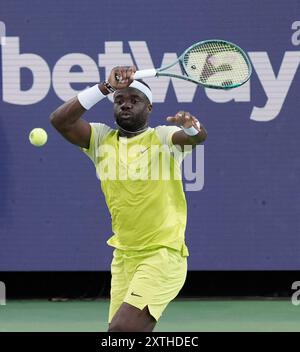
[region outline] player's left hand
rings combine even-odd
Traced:
[[[180,127],[188,128],[193,127],[199,131],[200,133],[200,124],[197,118],[192,115],[188,112],[182,111],[178,111],[175,116],[171,116],[167,117],[167,121],[172,123]]]

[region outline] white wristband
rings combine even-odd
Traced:
[[[184,128],[182,125],[181,127],[186,134],[190,136],[194,136],[198,134],[199,132],[196,128],[192,126],[193,127],[188,128]],[[197,122],[197,126],[199,127],[200,130],[200,124],[201,123]]]
[[[80,92],[77,96],[78,99],[81,105],[87,110],[88,110],[92,107],[97,103],[106,97],[100,90],[98,86],[98,84],[97,84],[93,86],[93,87],[85,89],[86,90]]]

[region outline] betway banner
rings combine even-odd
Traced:
[[[186,239],[190,251],[189,270],[291,270],[300,268],[299,216],[300,210],[299,114],[300,52],[300,4],[298,0],[281,1],[259,0],[229,1],[187,1],[183,4],[166,1],[101,2],[97,1],[55,1],[42,3],[31,0],[21,3],[5,0],[0,3],[1,69],[0,111],[1,183],[0,210],[0,271],[31,270],[108,270],[112,251],[105,243],[111,234],[111,222],[93,165],[82,152],[62,139],[49,124],[49,116],[52,111],[83,89],[105,79],[113,66],[134,64],[139,69],[157,68],[171,63],[188,47],[195,42],[208,39],[223,39],[236,43],[248,53],[253,67],[252,79],[240,88],[227,91],[206,89],[185,81],[167,77],[144,79],[152,87],[154,106],[151,121],[151,127],[167,123],[165,119],[179,110],[191,111],[208,130],[208,138],[204,147],[198,149],[187,163],[192,166],[183,170],[184,183],[188,205],[188,220]],[[103,122],[113,127],[112,103],[107,98],[85,114],[87,121]],[[35,148],[28,142],[28,134],[34,127],[42,127],[48,132],[48,142],[43,148]],[[176,65],[172,72],[180,72]]]

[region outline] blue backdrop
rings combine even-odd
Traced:
[[[205,147],[204,187],[195,192],[187,192],[188,210],[187,243],[190,250],[189,270],[243,270],[300,269],[300,193],[299,120],[300,7],[299,0],[242,0],[217,0],[185,1],[183,5],[176,1],[46,1],[21,1],[1,0],[0,7],[1,60],[0,139],[1,160],[0,177],[0,271],[29,270],[108,270],[111,258],[111,249],[105,243],[111,233],[110,217],[92,164],[86,156],[56,133],[49,123],[49,114],[59,105],[85,87],[105,78],[112,66],[134,63],[141,69],[155,67],[171,61],[193,42],[214,38],[225,39],[236,43],[248,52],[253,65],[254,72],[251,81],[241,88],[226,93],[207,90],[179,80],[149,79],[155,99],[151,125],[165,124],[165,118],[179,110],[191,111],[208,129],[208,138]],[[113,126],[112,104],[108,101],[100,103],[86,114],[87,120],[104,122]],[[33,127],[42,127],[49,133],[49,140],[44,148],[36,148],[28,143],[28,134]]]

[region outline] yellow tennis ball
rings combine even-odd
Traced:
[[[29,137],[29,139],[32,145],[36,146],[37,147],[43,146],[47,141],[48,136],[45,130],[41,128],[35,128],[30,132]]]

